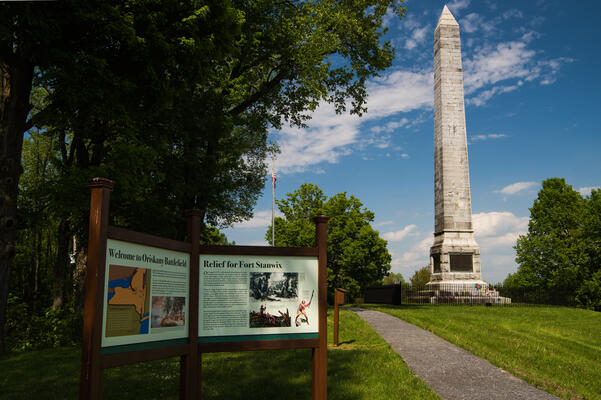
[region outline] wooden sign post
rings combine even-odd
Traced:
[[[339,305],[346,304],[345,297],[348,292],[347,290],[340,288],[335,289],[334,304],[334,338],[333,338],[335,346],[338,346],[339,342]]]
[[[327,216],[316,217],[316,247],[297,248],[247,246],[200,246],[200,227],[203,215],[199,210],[186,211],[188,227],[187,241],[183,242],[109,226],[109,203],[113,182],[102,177],[89,180],[91,194],[89,240],[80,386],[80,399],[101,399],[103,369],[145,361],[180,356],[180,399],[197,399],[201,398],[201,353],[306,348],[312,348],[312,399],[327,400]],[[271,275],[283,277],[290,288],[290,293],[280,294],[288,306],[299,302],[294,325],[288,310],[278,318],[267,312],[261,296],[256,302],[249,299],[249,289],[256,281],[266,285]],[[212,306],[219,298],[230,294],[215,288],[231,285],[234,280],[238,285],[238,300],[246,303],[246,308],[232,311]],[[228,312],[238,315],[238,326],[220,325],[219,316],[229,316]],[[256,318],[267,320],[272,325],[256,325]],[[309,318],[318,321],[317,326],[309,323]],[[274,288],[283,281],[275,281]],[[173,312],[174,303],[179,307]]]

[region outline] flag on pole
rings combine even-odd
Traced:
[[[276,176],[276,172],[272,172],[272,184],[275,189],[277,177]]]

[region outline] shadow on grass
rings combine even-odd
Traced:
[[[202,388],[203,399],[247,399],[251,400],[276,399],[312,399],[312,373],[311,350],[267,351],[223,354],[219,355],[211,354],[203,356],[203,369]],[[356,368],[358,360],[369,355],[367,350],[350,350],[346,351],[328,351],[328,398],[333,399],[341,399],[358,400],[366,397],[361,384],[362,372]]]
[[[140,399],[179,399],[179,377],[180,375],[179,358],[172,358],[168,359],[133,364],[104,370],[103,389],[103,398]]]
[[[57,349],[51,349],[3,355],[0,359],[1,364],[0,371],[0,398],[5,399],[74,399],[78,397],[81,360],[81,353],[78,348],[66,347]]]
[[[370,350],[364,349],[353,349],[355,350],[333,351],[328,351],[328,399],[350,399],[383,398],[374,393],[370,397],[369,395],[373,388],[370,382],[366,382],[367,377],[364,368],[369,368],[368,364],[358,368],[362,359],[367,359],[371,357]]]
[[[203,354],[202,371],[202,391],[203,399],[245,399],[254,400],[275,398],[276,399],[311,398],[311,350],[286,350],[284,351],[258,351],[238,353]]]
[[[311,381],[312,377],[311,349],[210,354],[203,354],[202,371],[202,399],[247,399],[251,400],[276,399],[310,399],[312,395]],[[11,355],[10,362],[4,361],[0,375],[0,391],[2,399],[74,399],[78,397],[81,352],[76,347],[24,353],[17,356]],[[108,369],[104,371],[103,388],[103,398],[140,399],[179,399],[179,358],[172,358]],[[367,398],[369,388],[364,385],[364,371],[357,367],[363,359],[370,356],[370,349],[348,349],[328,351],[328,398],[333,399],[346,399],[353,400]],[[354,343],[354,339],[343,343]]]

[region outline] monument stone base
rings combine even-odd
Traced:
[[[409,297],[409,301],[419,303],[442,304],[511,304],[511,299],[506,297],[499,296],[498,292],[494,289],[490,289],[488,284],[481,280],[467,280],[463,281],[454,280],[450,281],[438,281],[430,282],[425,285],[424,289]]]

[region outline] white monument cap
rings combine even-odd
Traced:
[[[445,5],[442,12],[438,22],[437,27],[441,25],[451,25],[458,26],[458,24],[456,20],[446,5]]]

